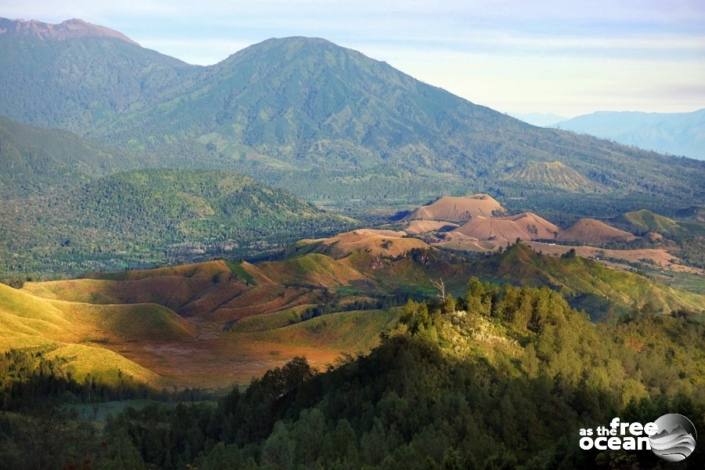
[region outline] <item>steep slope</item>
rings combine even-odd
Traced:
[[[429,204],[423,206],[413,211],[407,218],[409,220],[433,220],[457,223],[464,223],[476,216],[482,216],[489,217],[500,214],[507,210],[497,201],[487,194],[475,194],[477,195],[455,197],[451,196],[444,196]]]
[[[559,130],[538,128],[418,81],[384,63],[321,39],[299,37],[267,40],[243,50],[211,67],[194,67],[137,46],[120,38],[91,35],[62,39],[0,34],[0,112],[23,121],[72,129],[143,154],[159,156],[161,165],[238,169],[310,199],[345,207],[417,202],[445,193],[494,188],[511,195],[518,193],[514,182],[506,177],[506,169],[529,162],[546,163],[558,161],[608,192],[609,204],[601,199],[594,202],[602,211],[619,204],[634,209],[632,198],[647,196],[657,204],[663,199],[677,204],[685,198],[705,202],[705,164],[682,159],[674,159]],[[556,205],[555,194],[561,183],[545,177],[529,190],[549,196],[540,200],[544,206]],[[559,204],[579,200],[581,193],[567,193]],[[581,184],[577,191],[592,190],[590,185]]]
[[[555,124],[559,128],[610,139],[627,145],[631,145],[668,154],[681,155],[702,160],[705,159],[705,108],[688,113],[603,112],[598,112],[569,119]]]
[[[72,272],[110,270],[152,262],[163,262],[169,259],[191,259],[207,253],[239,252],[253,244],[260,250],[302,237],[325,233],[351,224],[351,219],[327,213],[281,190],[268,188],[247,177],[231,172],[184,170],[142,170],[111,175],[85,184],[78,188],[31,200],[3,201],[0,205],[0,217],[6,222],[0,226],[0,271],[11,272],[51,271]]]
[[[21,124],[0,116],[0,166],[4,169],[0,173],[0,197],[7,198],[34,196],[49,189],[64,188],[110,172],[142,165],[147,161],[138,161],[125,154],[107,150],[72,133],[60,130],[42,129]]]
[[[584,218],[579,220],[569,228],[560,232],[557,237],[558,240],[566,242],[574,242],[600,245],[617,242],[629,242],[637,239],[633,234],[609,225],[604,222],[594,219],[588,218]]]
[[[560,229],[552,223],[533,213],[524,213],[513,216],[499,217],[490,217],[478,216],[453,231],[481,240],[492,240],[499,244],[506,244],[513,243],[518,239],[525,240],[554,239]]]

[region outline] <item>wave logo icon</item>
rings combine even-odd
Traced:
[[[654,422],[657,427],[657,432],[649,437],[652,450],[656,455],[665,460],[671,462],[678,462],[683,460],[689,456],[695,449],[696,445],[697,433],[696,429],[692,422],[686,417],[682,415],[673,413],[669,413],[660,417]]]

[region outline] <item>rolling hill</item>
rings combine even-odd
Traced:
[[[636,238],[633,234],[609,225],[606,223],[595,219],[587,218],[582,218],[570,227],[562,231],[558,234],[557,239],[564,242],[574,242],[587,244],[602,245],[613,243],[627,243],[635,240]]]
[[[340,233],[328,238],[317,240],[302,240],[297,243],[298,252],[321,252],[336,258],[341,258],[347,256],[356,251],[363,251],[374,256],[396,257],[401,256],[415,249],[425,250],[429,247],[425,242],[416,238],[406,236],[406,232],[389,230],[359,229],[351,232]]]
[[[90,181],[76,188],[28,200],[11,200],[0,203],[0,215],[5,222],[0,229],[1,272],[71,272],[113,270],[132,265],[163,262],[181,257],[191,258],[211,252],[234,253],[256,246],[261,252],[301,237],[330,232],[353,223],[351,219],[324,212],[281,190],[260,185],[250,178],[232,172],[197,170],[141,170],[116,174]]]
[[[158,375],[110,348],[119,349],[125,342],[152,341],[182,341],[191,339],[193,329],[171,310],[155,304],[101,305],[44,299],[0,284],[0,351],[12,348],[42,348],[50,351],[49,357],[58,356],[66,358],[75,377],[81,379],[89,374],[109,383],[116,381],[120,373],[137,381],[157,386],[163,383]]]
[[[666,154],[681,155],[701,160],[705,159],[705,108],[687,113],[610,112],[603,111],[577,117],[559,122],[555,126],[559,128],[609,139],[621,143],[655,151]]]
[[[496,189],[512,197],[521,194],[508,174],[519,165],[560,163],[571,170],[570,187],[557,202],[555,190],[564,191],[565,179],[538,178],[529,190],[547,197],[534,199],[544,207],[586,206],[582,193],[598,186],[606,191],[590,203],[604,212],[619,206],[623,211],[639,208],[633,199],[652,201],[654,208],[666,200],[677,208],[682,200],[705,201],[705,163],[667,157],[560,130],[535,127],[418,81],[384,63],[321,39],[297,37],[267,40],[238,52],[218,64],[207,67],[191,66],[141,47],[125,39],[85,25],[75,25],[89,32],[60,38],[23,32],[0,34],[0,113],[25,122],[69,129],[138,154],[157,157],[160,165],[236,169],[311,200],[342,207],[392,206],[420,202],[445,193]],[[590,184],[575,183],[577,173]],[[33,28],[53,29],[36,23]]]
[[[547,287],[561,292],[574,306],[583,309],[596,319],[631,314],[637,311],[668,314],[680,310],[701,313],[704,296],[662,285],[644,276],[574,256],[541,255],[521,243],[489,256],[471,257],[430,246],[401,253],[369,251],[369,246],[377,246],[380,232],[358,231],[344,253],[300,252],[282,260],[234,263],[221,260],[155,269],[93,275],[88,278],[42,282],[26,282],[21,290],[0,285],[0,348],[38,346],[83,348],[87,354],[77,356],[75,367],[91,371],[90,348],[101,348],[100,354],[120,355],[121,367],[137,367],[155,374],[150,380],[183,385],[222,386],[235,381],[245,381],[300,354],[320,367],[335,361],[341,353],[363,352],[375,345],[379,333],[394,325],[399,312],[395,309],[378,310],[380,306],[397,305],[409,297],[435,299],[438,291],[435,285],[442,278],[449,291],[458,296],[466,292],[470,277],[520,286]],[[315,245],[334,247],[336,243],[319,242]]]
[[[531,213],[522,213],[517,215],[498,217],[491,217],[477,216],[453,231],[465,235],[481,240],[492,240],[498,245],[505,245],[514,243],[518,239],[525,240],[548,239],[554,239],[561,229],[538,215]]]
[[[679,223],[672,219],[648,210],[644,210],[633,211],[625,213],[619,220],[633,229],[641,233],[654,232],[666,235],[674,234],[680,231]]]
[[[659,284],[639,274],[610,268],[599,262],[579,257],[564,256],[560,257],[539,254],[525,244],[515,244],[502,253],[479,261],[475,267],[479,276],[489,280],[496,280],[524,286],[541,287],[549,287],[560,292],[576,307],[584,310],[590,314],[593,319],[603,318],[609,314],[622,315],[637,310],[647,310],[651,312],[672,312],[679,309],[701,311],[702,296]]]

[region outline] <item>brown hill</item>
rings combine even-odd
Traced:
[[[481,240],[454,230],[454,231],[441,234],[439,242],[434,245],[447,249],[463,251],[488,252],[496,250],[498,246],[493,240]]]
[[[410,221],[406,228],[404,228],[404,231],[409,234],[414,235],[431,232],[435,232],[440,230],[444,228],[456,228],[458,225],[454,223],[434,220],[423,220],[419,219]]]
[[[637,239],[634,235],[628,232],[618,229],[598,220],[589,218],[584,218],[578,220],[574,225],[560,233],[556,239],[566,242],[574,242],[599,245],[608,243],[619,242],[629,242]]]
[[[512,243],[518,239],[525,240],[554,239],[559,231],[558,227],[534,213],[526,212],[514,216],[496,217],[477,216],[454,231],[481,240],[490,240],[500,245]]]
[[[420,207],[407,217],[411,220],[435,220],[462,223],[468,221],[473,217],[480,216],[490,217],[494,215],[503,213],[507,210],[500,203],[490,196],[486,194],[477,194],[469,196],[454,197],[452,196],[444,196],[430,204]]]
[[[398,257],[413,249],[426,249],[430,246],[420,239],[407,237],[405,232],[401,231],[370,229],[359,229],[348,232],[341,233],[329,238],[312,240],[301,240],[296,247],[306,249],[310,247],[310,251],[328,254],[334,258],[342,258],[354,252],[361,251],[377,256],[390,257]]]

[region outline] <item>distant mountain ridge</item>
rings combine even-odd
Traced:
[[[585,205],[584,194],[605,190],[591,201],[608,209],[623,203],[622,211],[645,207],[642,200],[665,201],[676,205],[685,199],[705,202],[705,164],[683,159],[675,159],[560,130],[538,128],[414,79],[386,64],[319,38],[293,37],[267,40],[240,51],[210,67],[193,66],[114,37],[81,37],[54,41],[0,34],[0,113],[27,124],[64,128],[155,161],[157,166],[237,170],[310,200],[338,207],[416,204],[445,193],[490,192],[522,200],[534,195],[541,205]],[[519,175],[531,181],[518,185],[511,171],[524,166],[531,169]],[[566,168],[545,166],[556,161]],[[640,199],[637,206],[628,199]]]
[[[688,113],[611,112],[601,111],[558,122],[554,125],[559,128],[592,135],[597,137],[610,139],[623,144],[667,154],[680,155],[705,161],[705,108]]]

